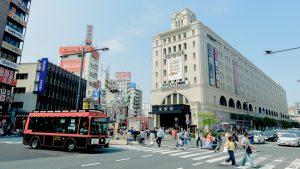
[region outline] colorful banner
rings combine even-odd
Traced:
[[[131,80],[131,72],[116,72],[115,75],[116,80]]]
[[[81,63],[81,59],[80,58],[78,59],[62,59],[61,62],[60,67],[65,70],[72,72],[80,72]],[[83,62],[83,69],[82,67],[83,71],[85,67],[85,59]]]
[[[218,89],[220,87],[219,80],[220,80],[219,77],[219,71],[218,56],[218,49],[214,47],[213,50],[214,48],[214,57],[215,71],[215,84]]]
[[[212,45],[208,43],[207,42],[208,56],[208,64],[209,80],[209,84],[213,86],[215,86],[215,82],[214,67],[214,63],[213,52]]]
[[[84,49],[84,51],[87,52],[95,50],[95,48],[91,46],[71,46],[69,47],[60,47],[59,50],[59,54],[60,56],[65,55],[80,55],[82,52],[83,47]],[[94,56],[96,60],[98,60],[100,56],[99,52],[95,51],[93,53],[92,51],[93,58]]]
[[[14,71],[12,70],[7,69],[2,67],[0,67],[0,83],[2,83],[13,86],[16,86],[17,81],[14,78],[13,80],[14,75]]]
[[[41,95],[43,95],[45,88],[46,79],[47,73],[48,62],[48,58],[42,58],[41,62],[40,65],[41,63],[41,68],[39,76],[38,89],[38,93]]]
[[[182,59],[181,57],[177,57],[175,58],[167,59],[167,77],[168,81],[183,79],[183,66]]]

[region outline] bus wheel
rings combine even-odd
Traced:
[[[37,138],[33,138],[30,145],[33,149],[35,149],[39,148],[40,144],[39,140]]]
[[[68,141],[66,145],[66,149],[70,152],[74,152],[76,149],[76,144],[72,141]]]
[[[109,148],[109,144],[105,144],[104,147],[105,148]]]

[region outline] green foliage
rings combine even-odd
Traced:
[[[195,133],[190,133],[190,137],[192,138],[195,138]]]
[[[219,119],[215,118],[214,113],[198,113],[198,116],[203,119],[202,120],[200,123],[204,126],[202,127],[207,126],[208,126],[210,130],[211,125],[215,124],[219,122]]]

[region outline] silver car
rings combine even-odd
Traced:
[[[300,146],[300,142],[296,134],[292,133],[285,133],[281,135],[282,136],[278,138],[277,144],[280,145],[298,146]]]

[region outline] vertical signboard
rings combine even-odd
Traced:
[[[235,94],[238,94],[238,63],[236,61],[232,61],[233,67],[233,76],[234,84]]]
[[[86,39],[86,43],[87,45],[91,45],[92,44],[93,34],[93,25],[87,25]]]
[[[218,56],[218,49],[214,47],[213,50],[214,48],[214,58],[215,72],[215,84],[217,88],[221,87],[219,85],[219,71]]]
[[[213,86],[215,85],[214,72],[214,63],[213,52],[212,45],[208,43],[207,45],[208,53],[208,69],[209,73],[208,71],[209,75],[209,84]]]
[[[45,87],[46,78],[47,72],[48,62],[48,58],[42,58],[41,63],[41,68],[39,76],[38,89],[38,93],[41,95],[43,95]]]
[[[116,72],[115,75],[116,80],[131,80],[131,72]]]
[[[182,79],[183,77],[183,67],[182,58],[180,57],[175,57],[177,58],[172,58],[167,60],[167,77],[168,81],[177,80]]]

